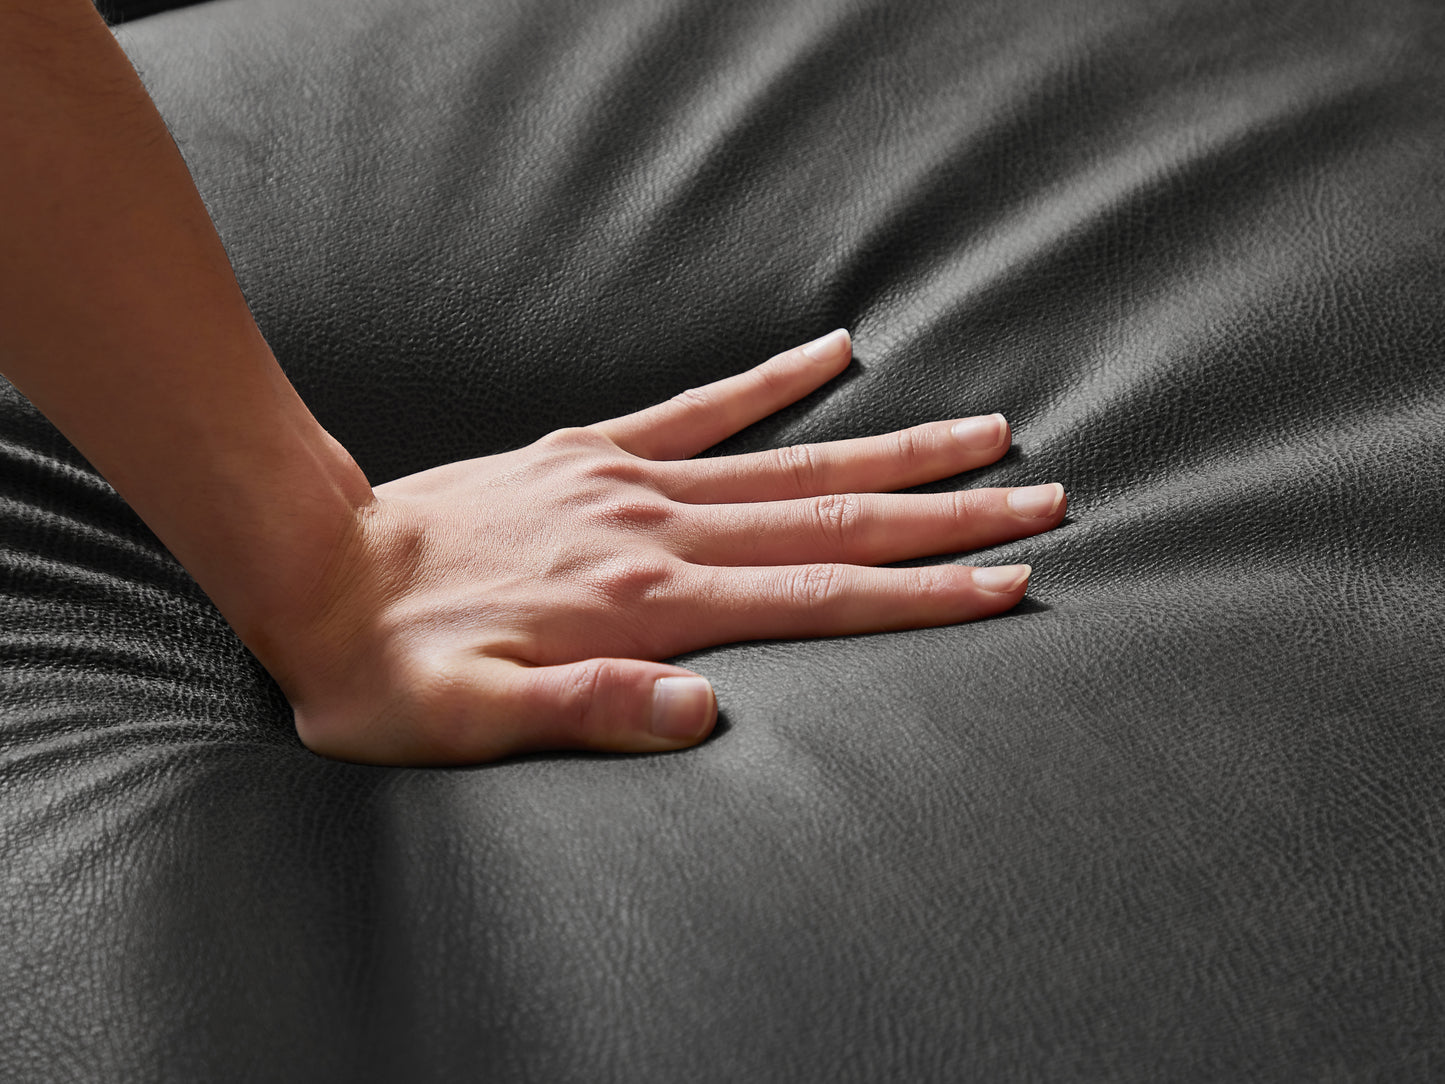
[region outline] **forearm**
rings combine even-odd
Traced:
[[[150,525],[254,648],[276,609],[301,598],[372,492],[352,459],[315,421],[278,366],[247,308],[219,239],[176,147],[128,60],[87,0],[0,0],[0,257],[0,370],[65,433]]]

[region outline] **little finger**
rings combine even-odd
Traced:
[[[690,573],[697,581],[695,594],[708,600],[707,609],[694,620],[691,641],[683,650],[742,640],[835,636],[944,625],[968,621],[1005,611],[1022,599],[1031,570],[1028,565],[976,568],[949,564],[909,569],[881,569],[842,564],[814,564],[785,566],[733,567],[692,566]]]

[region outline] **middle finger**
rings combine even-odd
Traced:
[[[1010,428],[1002,415],[995,414],[952,421],[934,422],[878,436],[795,446],[733,456],[656,463],[652,472],[662,492],[674,500],[694,504],[775,501],[849,492],[883,492],[924,484],[992,463],[1002,456],[1010,444]]]

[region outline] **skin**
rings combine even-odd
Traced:
[[[87,0],[0,0],[0,146],[19,149],[0,162],[0,300],[0,369],[87,456],[190,572],[289,697],[301,741],[327,757],[386,764],[467,764],[545,748],[659,752],[694,745],[712,731],[718,706],[705,678],[661,660],[710,645],[746,639],[840,635],[955,623],[1008,611],[1025,593],[1029,566],[880,569],[878,564],[986,547],[1056,527],[1067,502],[1059,484],[926,495],[889,492],[978,468],[1003,456],[1011,436],[1002,416],[938,422],[876,437],[697,461],[697,453],[820,387],[848,366],[852,343],[841,329],[735,376],[619,419],[557,432],[516,451],[437,467],[372,488],[350,455],[319,426],[285,377],[250,315],[219,240],[175,146],[133,69]]]

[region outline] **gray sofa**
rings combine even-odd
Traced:
[[[6,384],[0,401],[0,1077],[18,1080],[535,1080],[540,1081],[1431,1080],[1445,1068],[1445,5],[1408,0],[705,3],[700,0],[221,0],[124,22],[116,29],[188,159],[261,327],[306,401],[376,482],[638,408],[841,325],[853,329],[857,360],[843,380],[729,442],[723,452],[869,434],[937,418],[1003,411],[1016,447],[998,464],[947,486],[1063,481],[1072,511],[1061,529],[966,559],[1035,566],[1029,598],[1007,616],[953,628],[819,641],[728,645],[684,660],[716,685],[723,722],[701,748],[660,757],[536,756],[469,770],[389,770],[321,760],[296,741],[284,698],[185,574],[96,473]]]

